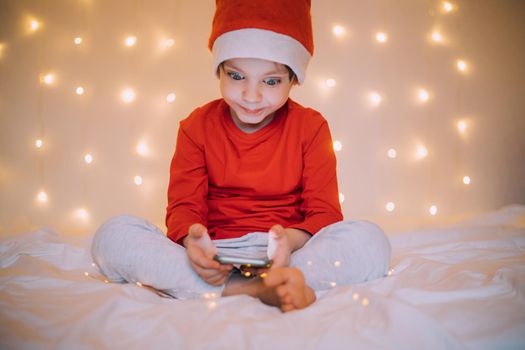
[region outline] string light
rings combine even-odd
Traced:
[[[442,43],[443,41],[443,37],[441,33],[437,31],[433,31],[431,35],[432,40],[437,43]]]
[[[37,201],[41,203],[47,203],[48,201],[48,196],[46,192],[42,190],[37,195]]]
[[[361,304],[362,302],[362,305],[366,307],[367,306],[369,305],[369,301],[368,298],[363,298]]]
[[[333,142],[333,147],[336,152],[337,150],[337,152],[342,150],[342,143],[339,141],[337,140]]]
[[[80,208],[76,210],[76,214],[77,218],[81,219],[82,220],[87,220],[89,218],[89,214],[88,211],[84,208]]]
[[[325,85],[329,88],[332,88],[336,86],[336,82],[335,79],[331,78],[330,78],[325,81]]]
[[[52,73],[41,74],[41,82],[47,85],[51,85],[54,84],[55,80],[55,75]]]
[[[38,30],[41,26],[41,24],[38,20],[34,18],[30,18],[29,21],[29,30],[30,32],[34,32]]]
[[[444,13],[449,13],[453,11],[455,6],[451,3],[446,1],[447,2],[443,2],[441,7]]]
[[[424,103],[428,101],[430,97],[430,95],[428,91],[424,89],[419,89],[418,93],[418,97],[421,102]]]
[[[387,151],[387,153],[388,157],[392,159],[395,159],[397,156],[397,151],[394,149],[392,148]]]
[[[339,193],[339,203],[342,204],[344,202],[345,198],[344,194],[343,193]]]
[[[88,154],[85,155],[84,158],[85,163],[90,164],[93,162],[93,157],[92,155],[88,153]]]
[[[137,41],[137,38],[134,36],[129,36],[127,37],[126,37],[124,42],[126,46],[131,47],[135,45]]]
[[[89,276],[89,272],[85,271],[87,272],[84,272],[84,274],[87,278]]]
[[[383,32],[378,32],[375,37],[376,39],[379,43],[385,43],[387,40],[387,35]]]
[[[0,58],[2,58],[4,49],[5,49],[6,45],[4,43],[0,43]]]
[[[392,212],[395,208],[395,203],[391,202],[388,202],[386,205],[386,210],[390,212]]]
[[[35,142],[35,146],[38,148],[42,148],[43,146],[43,140],[39,139],[38,138]]]
[[[426,147],[423,145],[418,145],[416,151],[416,156],[418,159],[422,159],[426,157],[428,155],[428,151]]]
[[[175,93],[171,93],[167,95],[166,99],[168,103],[173,103],[176,99],[176,95]]]
[[[392,276],[394,272],[394,269],[390,269],[387,273],[387,276]]]
[[[136,284],[137,286],[142,287],[143,287],[143,284],[141,282],[137,281]]]
[[[161,48],[166,49],[170,47],[173,47],[175,43],[175,40],[170,38],[163,38],[165,39],[161,39],[160,44]]]
[[[141,156],[145,157],[149,155],[149,148],[146,142],[145,141],[141,141],[137,144],[136,148],[136,152]]]
[[[340,267],[341,266],[341,262],[339,261],[335,261],[334,264],[335,267]]]
[[[78,86],[80,87],[77,87],[75,91],[77,95],[83,95],[85,91],[83,87],[82,86]]]
[[[460,120],[459,122],[458,120],[457,127],[458,131],[462,134],[465,134],[466,132],[467,126],[467,122],[464,120]]]
[[[465,185],[469,185],[471,182],[471,180],[469,176],[464,176],[463,178],[463,182]]]
[[[331,287],[334,288],[338,285],[337,284],[336,282],[330,282]]]
[[[126,103],[130,103],[134,101],[136,97],[135,91],[131,88],[125,88],[121,93],[121,97],[122,101]]]
[[[356,301],[359,299],[359,294],[356,292],[354,292],[352,296],[352,299]]]
[[[371,92],[369,95],[369,99],[370,103],[374,106],[378,106],[381,103],[382,99],[381,95],[379,93],[375,92]]]
[[[467,64],[464,60],[460,59],[459,58],[456,62],[457,69],[461,72],[463,72],[463,73],[467,71]]]
[[[432,205],[429,209],[429,211],[430,215],[434,216],[437,215],[437,210],[438,210],[436,205]]]
[[[76,45],[80,45],[82,43],[83,39],[80,37],[76,37],[74,40],[74,42]]]
[[[313,262],[311,261],[307,261],[307,265],[310,266],[314,265],[313,264]]]
[[[340,25],[334,25],[332,28],[332,33],[337,37],[343,37],[346,33],[346,31],[344,27]]]
[[[134,177],[134,183],[138,186],[140,186],[143,182],[143,180],[141,176],[138,175]]]

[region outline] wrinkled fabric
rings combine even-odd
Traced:
[[[318,300],[306,309],[285,314],[248,296],[183,300],[160,297],[148,289],[132,284],[104,283],[104,277],[91,265],[90,238],[74,240],[69,236],[46,229],[0,238],[0,349],[7,349],[225,349],[476,349],[525,349],[525,206],[514,206],[490,213],[478,219],[445,228],[428,229],[391,236],[392,250],[391,274],[384,278],[343,287],[339,286],[317,293]]]

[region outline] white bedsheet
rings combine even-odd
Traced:
[[[77,241],[48,229],[4,238],[0,241],[0,349],[319,349],[525,349],[525,206],[510,206],[473,221],[452,227],[407,233],[391,237],[393,252],[391,276],[364,284],[335,288],[318,294],[318,301],[307,309],[285,314],[248,296],[182,301],[160,297],[146,288],[130,284],[106,284],[91,264],[88,239]]]

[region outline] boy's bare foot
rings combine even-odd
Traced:
[[[303,274],[298,268],[286,267],[284,268],[275,268],[269,270],[263,280],[265,286],[276,294],[278,298],[278,306],[284,313],[298,309],[302,309],[312,304],[316,298],[314,291],[310,287],[306,285]],[[264,288],[259,296],[259,299],[266,304]]]
[[[262,275],[264,278],[258,278],[247,279],[239,275],[232,275],[223,292],[223,296],[243,294],[250,295],[259,299],[264,303],[268,305],[279,307],[282,312],[287,312],[304,308],[312,304],[316,298],[314,291],[306,285],[302,272],[296,268],[288,267],[283,268],[272,268]]]

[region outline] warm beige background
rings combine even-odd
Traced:
[[[346,199],[343,203],[345,218],[373,219],[384,226],[389,233],[448,222],[513,203],[525,203],[525,34],[525,4],[519,0],[476,0],[452,2],[458,7],[451,14],[442,14],[440,1],[400,0],[314,0],[312,9],[316,49],[305,84],[292,92],[293,98],[322,112],[330,123],[334,140],[341,140],[344,149],[337,153],[340,188]],[[142,216],[163,227],[169,162],[174,148],[178,122],[195,107],[219,96],[217,82],[210,70],[210,56],[206,47],[215,1],[193,0],[152,1],[82,0],[27,1],[0,0],[0,231],[6,233],[48,226],[62,232],[90,232],[110,216],[124,212]],[[383,104],[373,109],[365,96],[371,89],[383,93]],[[126,105],[119,99],[122,88],[133,87],[137,95],[135,102]],[[51,87],[39,84],[39,74],[54,71],[57,80]],[[432,92],[427,104],[418,103],[415,95],[420,86]],[[32,34],[27,32],[28,15],[40,19],[42,27]],[[421,141],[430,152],[425,159],[415,160],[416,145]],[[442,45],[430,42],[427,35],[438,28],[445,39]],[[470,66],[467,75],[454,68],[457,58],[464,58]],[[146,141],[150,152],[147,157],[136,154],[137,142]],[[333,24],[344,25],[347,31],[342,39],[332,35]],[[174,38],[175,46],[163,50],[158,48],[161,38]],[[456,129],[457,120],[468,120],[468,130],[463,137]],[[131,48],[122,45],[126,35],[136,35],[138,44]],[[48,193],[48,202],[42,205],[34,199],[42,188]],[[377,31],[387,32],[388,41],[381,45],[373,38]],[[75,217],[76,209],[83,207],[89,214],[88,220]],[[336,86],[330,89],[322,86],[326,78],[336,79]],[[397,150],[397,159],[389,159],[386,152],[391,146]],[[391,200],[397,205],[393,212],[387,212],[384,205]],[[41,136],[45,143],[42,149],[35,148],[34,141]],[[82,160],[87,151],[94,156],[92,165]],[[138,174],[144,178],[141,186],[134,185],[133,178]],[[174,103],[166,103],[166,96],[173,92],[177,97]],[[439,213],[433,217],[427,210],[434,203]],[[86,88],[83,96],[75,95],[77,85]],[[465,174],[473,180],[468,187],[461,182]],[[72,42],[77,35],[84,39],[79,47]]]

